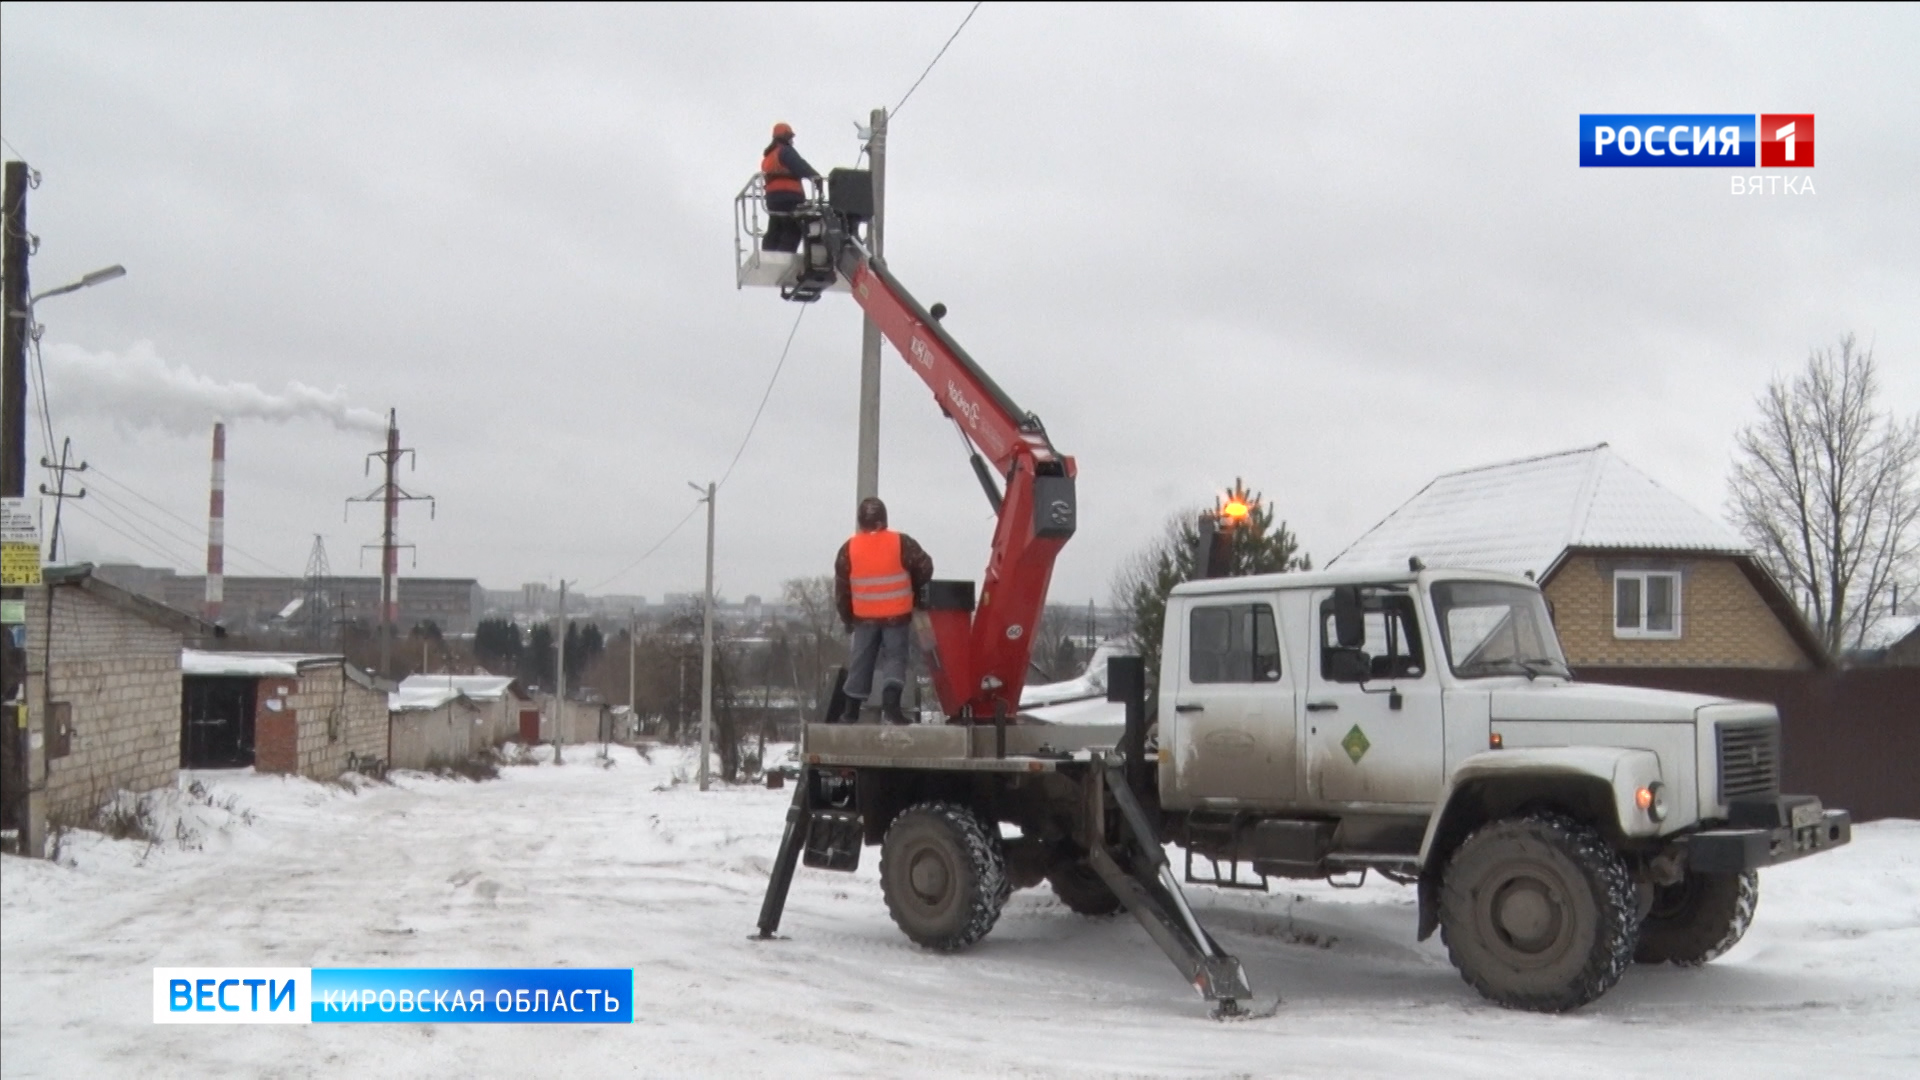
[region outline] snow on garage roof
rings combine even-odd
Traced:
[[[1747,555],[1751,548],[1733,532],[1642,473],[1602,444],[1441,475],[1328,563],[1346,570],[1377,566],[1406,567],[1408,557],[1419,556],[1428,566],[1485,569],[1544,576],[1569,548],[1679,550]]]
[[[389,710],[394,712],[425,711],[441,708],[455,701],[465,699],[466,695],[459,689],[442,686],[434,687],[411,687],[403,686],[389,695]]]
[[[496,701],[505,696],[515,680],[512,676],[474,675],[417,674],[406,677],[400,684],[401,691],[433,688],[458,690],[474,701]]]
[[[182,674],[188,676],[262,677],[295,677],[300,665],[315,662],[338,662],[343,659],[338,655],[278,653],[219,652],[185,649],[182,653]]]

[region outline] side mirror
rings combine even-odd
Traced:
[[[1328,677],[1330,681],[1341,683],[1365,683],[1370,675],[1370,663],[1365,654],[1356,649],[1341,647],[1328,654]]]
[[[1360,649],[1365,644],[1365,627],[1358,586],[1337,586],[1333,591],[1332,598],[1336,644],[1342,649]]]

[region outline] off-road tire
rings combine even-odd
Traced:
[[[1616,983],[1634,956],[1638,928],[1634,886],[1626,865],[1594,828],[1560,815],[1538,814],[1490,822],[1467,837],[1449,861],[1441,886],[1440,923],[1451,960],[1466,981],[1487,998],[1508,1007],[1543,1012],[1564,1012],[1595,1001]]]
[[[1644,964],[1670,963],[1683,967],[1700,966],[1722,955],[1739,942],[1753,919],[1758,899],[1758,879],[1755,871],[1725,874],[1689,874],[1677,884],[1656,889],[1652,908],[1641,926],[1635,960]]]
[[[1046,876],[1054,894],[1067,908],[1080,915],[1096,917],[1111,916],[1124,910],[1124,904],[1084,858],[1071,861],[1058,863],[1048,870]]]
[[[1011,890],[1005,871],[1004,854],[996,831],[985,825],[966,807],[946,802],[924,802],[905,810],[891,823],[882,846],[880,869],[883,894],[891,918],[912,941],[926,948],[947,953],[962,950],[982,939],[993,927]]]

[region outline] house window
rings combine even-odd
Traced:
[[[1614,574],[1614,633],[1618,638],[1677,638],[1681,636],[1681,575],[1673,572],[1618,571]]]

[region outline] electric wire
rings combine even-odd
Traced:
[[[151,523],[140,519],[122,504],[112,500],[96,491],[90,493],[94,506],[128,528],[140,533],[152,545],[166,548],[170,555],[170,561],[190,566],[195,564],[196,556],[200,549],[196,542],[168,531],[153,528]],[[187,557],[183,558],[177,553],[181,550],[188,552]],[[173,544],[182,545],[179,549],[174,549]]]
[[[99,526],[117,534],[160,558],[163,564],[178,571],[191,563],[182,563],[176,555],[170,554],[137,535],[131,534],[94,514],[80,503],[76,502],[71,509]]]
[[[162,539],[183,545],[184,550],[191,552],[200,552],[202,540],[190,535],[183,535],[144,516],[130,506],[109,495],[96,487],[89,495],[99,501],[98,505],[128,527],[140,530],[151,539],[158,541]]]
[[[89,475],[106,481],[187,528],[195,536],[202,525],[183,518],[142,493],[90,463]],[[294,574],[229,543],[223,543],[223,549],[275,576],[288,577],[299,577],[303,575]],[[181,537],[129,507],[125,507],[129,513],[133,513],[152,528],[163,531],[177,539]],[[185,539],[190,546],[201,542],[194,539]]]
[[[35,392],[47,459],[52,461],[55,457],[55,440],[47,393],[44,360],[38,335],[34,333],[35,327],[30,325],[27,329],[32,350],[36,372]]]
[[[716,492],[725,485],[748,447],[797,336],[797,332],[807,310],[807,305],[801,305],[761,399],[742,441],[715,487]],[[657,552],[693,518],[704,499],[695,502],[686,515],[653,545],[632,562],[608,577],[583,591],[590,593],[595,592],[625,575]]]
[[[651,547],[632,562],[607,578],[583,590],[583,594],[595,592],[617,580],[649,558],[677,534],[698,511],[704,500],[696,502],[683,518],[677,523]]]
[[[977,11],[984,0],[977,0],[926,68],[899,101],[889,115],[896,115],[915,91],[937,64]]]
[[[740,445],[716,486],[716,490],[724,487],[750,442],[779,376],[787,359],[801,322],[810,305],[802,304],[787,338],[762,397]]]

